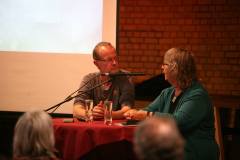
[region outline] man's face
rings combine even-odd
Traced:
[[[114,73],[119,71],[118,58],[116,54],[116,53],[115,49],[110,46],[102,46],[100,50],[99,55],[100,58],[98,60],[94,60],[94,64],[97,66],[101,73]]]

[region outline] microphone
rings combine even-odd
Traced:
[[[147,74],[140,72],[118,72],[116,73],[101,73],[101,75],[113,77],[118,76],[142,76]]]

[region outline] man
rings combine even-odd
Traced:
[[[103,107],[103,103],[105,100],[109,100],[113,101],[113,111],[112,115],[113,119],[119,119],[124,118],[123,113],[130,109],[134,104],[134,86],[131,82],[127,76],[120,76],[112,77],[102,74],[105,73],[111,73],[124,72],[119,69],[118,59],[116,51],[114,47],[110,43],[106,42],[99,42],[95,47],[93,51],[93,55],[94,63],[100,72],[92,73],[89,74],[84,77],[82,82],[80,86],[80,91],[78,92],[79,96],[75,98],[73,109],[73,113],[75,117],[85,118],[85,112],[84,101],[87,99],[93,99],[94,106],[93,113],[93,119],[102,119],[104,111]],[[90,89],[98,85],[101,85],[93,89]]]
[[[172,118],[166,116],[164,117],[156,117],[156,116],[147,119],[139,124],[137,127],[135,134],[134,144],[134,148],[137,156],[140,160],[183,160],[184,152],[184,141],[182,137],[179,132],[175,122]]]

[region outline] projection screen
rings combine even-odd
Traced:
[[[32,109],[46,109],[62,101],[71,93],[78,88],[82,78],[86,73],[97,71],[92,61],[91,53],[94,46],[100,41],[110,41],[115,47],[116,43],[116,18],[117,0],[92,0],[88,1],[84,0],[43,0],[39,1],[27,0],[1,0],[0,5],[0,70],[1,74],[0,87],[0,110],[5,111],[26,111]],[[69,101],[58,108],[57,113],[72,113],[72,105],[73,101]]]

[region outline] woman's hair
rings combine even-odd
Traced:
[[[171,48],[165,53],[164,58],[164,63],[167,63],[171,71],[170,73],[177,81],[181,89],[185,89],[191,85],[192,81],[196,79],[197,78],[196,73],[196,66],[193,55],[192,53],[185,49],[179,48]]]
[[[46,112],[42,111],[30,111],[25,113],[21,116],[16,124],[14,132],[13,147],[13,155],[15,159],[22,158],[26,158],[30,157],[34,159],[34,158],[41,157],[50,157],[55,158],[54,151],[55,153],[54,143],[55,145],[54,136],[52,122],[51,118]]]

